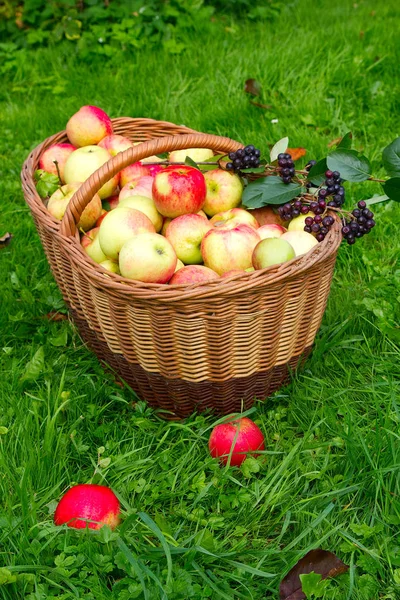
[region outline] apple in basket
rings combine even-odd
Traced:
[[[278,239],[285,240],[290,243],[294,250],[296,257],[306,253],[319,243],[312,234],[304,231],[287,231]]]
[[[220,169],[216,169],[208,171],[204,175],[207,189],[206,198],[203,208],[204,212],[209,216],[213,216],[218,213],[223,212],[238,207],[241,203],[243,187],[240,177],[236,174]]]
[[[218,458],[223,464],[227,464],[229,459],[231,466],[240,466],[248,456],[257,456],[256,452],[265,449],[264,437],[261,431],[255,423],[250,419],[246,417],[236,419],[227,421],[216,426],[213,430],[209,439],[209,447],[210,453],[213,458]]]
[[[84,182],[98,169],[112,157],[107,150],[96,145],[87,145],[79,148],[70,154],[65,164],[64,171],[64,176],[66,183],[77,182]],[[102,186],[98,193],[101,199],[107,198],[115,193],[119,180],[119,175],[117,174]]]
[[[151,165],[145,164],[145,160],[141,160],[143,161],[136,162],[124,168],[120,173],[120,184],[121,188],[125,187],[128,183],[138,181],[141,177],[145,176],[149,176],[153,177],[165,167],[162,165]]]
[[[84,234],[81,239],[81,244],[83,249],[94,262],[99,263],[103,262],[108,259],[101,249],[98,236],[99,231],[99,227],[96,227],[88,231]]]
[[[204,176],[198,169],[186,165],[178,166],[170,165],[155,175],[152,189],[153,197],[157,209],[163,216],[173,218],[186,214],[195,213],[202,209],[206,195],[206,188]]]
[[[168,284],[184,284],[188,285],[203,282],[211,281],[219,278],[218,274],[211,269],[202,265],[189,265],[183,267],[176,271],[170,280]]]
[[[271,224],[277,224],[283,226],[287,226],[287,222],[283,220],[275,210],[270,206],[266,206],[256,209],[246,209],[254,216],[258,222],[260,226]],[[242,206],[241,208],[246,208]]]
[[[136,194],[120,200],[119,205],[120,207],[125,206],[138,210],[144,213],[152,222],[155,228],[155,231],[158,232],[161,230],[163,223],[163,219],[162,215],[158,212],[152,199],[148,197],[137,195]]]
[[[253,265],[256,270],[266,268],[270,266],[287,262],[295,257],[295,251],[289,242],[282,239],[282,236],[277,238],[270,238],[262,239],[256,246],[253,252],[252,261]]]
[[[73,182],[65,185],[55,191],[50,198],[47,205],[47,209],[54,218],[61,220],[74,193],[80,188],[81,184],[80,182]],[[100,197],[96,193],[93,198],[84,210],[78,223],[78,228],[86,231],[92,228],[101,214],[102,208]]]
[[[101,147],[107,150],[112,157],[119,153],[133,146],[132,142],[127,138],[121,135],[116,134],[112,134],[103,138],[98,144]]]
[[[69,527],[80,529],[86,528],[97,530],[107,524],[112,530],[116,528],[120,520],[120,504],[117,497],[111,489],[105,486],[90,484],[80,484],[69,489],[61,499],[56,508],[54,516],[54,523],[58,526],[65,524]]]
[[[177,262],[176,254],[170,242],[164,237],[156,233],[141,233],[133,237],[124,244],[121,249],[119,255],[119,266],[121,274],[124,277],[148,283],[167,283],[171,278],[174,273]]]
[[[277,224],[267,224],[263,225],[256,230],[261,239],[276,238],[280,237],[287,231],[285,227]]]
[[[171,221],[166,229],[165,236],[171,243],[174,248],[178,258],[185,264],[199,264],[203,262],[203,258],[201,252],[201,242],[207,232],[212,228],[212,224],[204,217],[197,214],[187,214],[176,218]]]
[[[99,244],[104,254],[109,258],[116,260],[123,245],[134,236],[146,232],[151,233],[155,233],[155,227],[149,218],[144,213],[130,207],[118,207],[108,213],[102,222],[99,229]]]
[[[145,196],[152,198],[152,187],[154,178],[148,175],[144,175],[137,180],[127,183],[120,191],[119,195],[119,199],[122,200],[127,197],[134,195],[138,195]]]
[[[244,270],[252,267],[252,256],[254,248],[260,240],[256,230],[248,225],[244,224],[240,224],[231,229],[219,228],[213,228],[206,234],[202,241],[201,248],[204,264],[221,275],[228,271],[235,270]]]
[[[55,163],[57,161],[58,169],[60,174],[61,182],[65,184],[64,175],[64,168],[67,160],[71,153],[77,149],[76,147],[69,143],[58,143],[60,144],[55,144],[46,149],[41,156],[39,163],[39,168],[58,176],[57,167]]]
[[[169,153],[168,158],[170,163],[184,163],[187,157],[191,158],[194,162],[204,162],[212,158],[214,154],[211,149],[203,148],[190,148],[188,149],[176,150]]]
[[[66,128],[67,135],[71,143],[77,147],[92,145],[97,144],[105,137],[113,133],[113,128],[111,120],[107,114],[101,109],[95,106],[86,105],[81,107],[79,111],[72,116],[67,123]]]
[[[255,229],[259,229],[259,224],[252,214],[246,210],[239,208],[234,208],[229,210],[215,214],[210,220],[210,221],[214,227],[218,227],[228,229],[234,228],[239,224],[245,224]]]

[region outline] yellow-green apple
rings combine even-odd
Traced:
[[[251,213],[246,210],[238,208],[234,208],[229,210],[215,214],[210,220],[213,226],[219,228],[230,229],[235,227],[239,224],[245,224],[250,226],[255,229],[259,229],[259,225],[255,217]]]
[[[212,227],[209,221],[204,217],[197,214],[187,214],[176,218],[171,221],[166,230],[165,236],[171,243],[174,248],[178,258],[185,264],[199,264],[203,262],[201,251],[201,243],[204,236]]]
[[[240,224],[231,229],[221,228],[213,228],[206,234],[202,241],[201,248],[204,264],[212,269],[221,275],[230,270],[244,270],[252,266],[252,254],[255,247],[260,240],[256,230],[248,225],[244,224]]]
[[[168,158],[170,163],[184,163],[187,156],[196,162],[203,162],[208,160],[213,157],[214,153],[211,149],[201,148],[192,148],[188,149],[177,150],[170,152]]]
[[[311,250],[318,242],[312,234],[308,233],[304,231],[289,231],[283,234],[280,239],[285,240],[290,243],[294,250],[297,257],[304,254]]]
[[[278,224],[287,227],[287,222],[282,220],[278,213],[276,213],[272,206],[266,206],[261,208],[253,209],[246,209],[255,217],[261,227],[262,226],[268,224]],[[242,209],[247,207],[241,206]]]
[[[96,227],[87,232],[82,236],[81,240],[81,244],[83,249],[94,262],[99,263],[103,262],[107,260],[107,256],[103,252],[100,246],[99,241],[98,235],[99,231],[99,227]]]
[[[269,238],[263,239],[258,243],[254,249],[252,259],[253,266],[256,270],[263,269],[270,266],[287,262],[295,257],[295,251],[289,242],[280,237],[276,238]]]
[[[69,143],[59,143],[51,146],[45,150],[41,156],[39,163],[39,168],[55,175],[58,175],[56,163],[57,161],[58,169],[60,174],[61,182],[65,184],[64,175],[64,170],[65,164],[70,154],[78,148]]]
[[[304,231],[305,223],[305,219],[309,217],[313,218],[315,216],[314,213],[309,212],[309,213],[299,215],[299,216],[292,219],[289,223],[288,227],[288,231]]]
[[[136,194],[128,197],[126,197],[119,202],[119,206],[126,206],[140,211],[146,215],[150,219],[154,226],[157,233],[161,230],[163,223],[163,219],[162,215],[158,212],[152,199],[148,197],[137,195]]]
[[[120,200],[133,195],[138,195],[147,197],[152,198],[152,187],[154,178],[150,176],[143,176],[136,180],[128,183],[120,190],[119,197]]]
[[[81,107],[79,111],[72,116],[67,123],[66,128],[67,136],[72,144],[79,147],[97,144],[105,137],[113,133],[113,128],[111,120],[107,114],[101,109],[95,106],[86,105]]]
[[[129,240],[135,236],[144,232],[155,233],[155,229],[153,224],[149,218],[143,213],[135,209],[127,207],[118,207],[108,213],[101,224],[99,234],[99,241],[101,249],[108,258],[117,259],[122,246]]]
[[[102,207],[101,213],[97,220],[96,221],[95,226],[98,227],[99,227],[101,223],[108,211],[103,208]]]
[[[185,284],[187,285],[202,282],[211,281],[219,278],[218,274],[211,269],[202,265],[188,265],[176,271],[170,280],[168,284]]]
[[[165,160],[164,159],[157,156],[158,155],[153,155],[140,160],[142,161],[141,162],[145,164],[148,163],[157,163],[162,162]],[[157,165],[153,165],[156,167],[155,170],[151,169],[151,174],[153,177],[155,173],[158,172],[159,168],[162,168],[161,166],[159,167]],[[136,146],[142,142],[136,142],[132,145]]]
[[[177,259],[177,263],[176,265],[175,272],[177,272],[177,271],[185,266],[183,262],[179,259]]]
[[[122,276],[127,278],[149,283],[167,283],[175,271],[177,260],[176,254],[170,242],[164,237],[156,233],[141,233],[127,241],[122,247],[119,256],[119,265]]]
[[[198,169],[186,165],[178,166],[170,165],[155,175],[152,190],[153,197],[157,209],[163,216],[173,218],[186,214],[195,213],[202,209],[205,200],[206,192],[206,188],[204,176]]]
[[[164,218],[163,223],[161,231],[160,230],[161,235],[165,236],[166,235],[166,231],[168,227],[172,220],[171,218],[165,217]]]
[[[215,169],[209,171],[204,174],[207,189],[206,198],[203,208],[204,212],[209,216],[213,216],[221,212],[238,207],[241,203],[243,187],[240,177],[236,174],[220,169]]]
[[[54,523],[58,526],[65,524],[69,527],[80,529],[85,529],[87,528],[97,530],[106,525],[112,529],[116,528],[120,520],[120,504],[118,499],[112,490],[108,487],[95,484],[79,484],[69,489],[61,499],[56,508],[54,515]]]
[[[64,171],[64,176],[66,183],[77,182],[83,182],[87,179],[98,169],[111,158],[108,151],[96,145],[82,146],[70,154],[65,164]],[[117,174],[102,186],[98,193],[101,199],[105,199],[114,194],[117,188],[119,180],[119,175]]]
[[[80,188],[81,184],[80,182],[71,182],[58,189],[53,193],[48,202],[47,209],[56,219],[61,220],[64,215],[70,200],[76,191]],[[100,198],[97,193],[83,211],[78,224],[78,228],[86,231],[90,229],[94,226],[102,211],[102,206]]]
[[[112,157],[119,153],[133,146],[132,142],[127,138],[121,135],[117,134],[112,134],[103,138],[98,144],[101,147],[107,150]]]
[[[287,231],[283,226],[276,224],[268,224],[258,227],[257,232],[261,239],[273,238],[277,238]]]
[[[98,264],[103,267],[105,269],[116,274],[120,274],[118,263],[110,259],[107,259],[103,261]]]

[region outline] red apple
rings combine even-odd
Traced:
[[[212,269],[221,275],[230,270],[243,270],[252,267],[252,254],[255,247],[260,240],[256,230],[245,224],[240,224],[231,229],[219,228],[213,228],[206,234],[202,241],[201,248],[204,264]]]
[[[122,276],[127,278],[149,283],[167,283],[175,271],[177,260],[176,254],[170,242],[164,237],[156,233],[141,233],[128,240],[121,248],[119,256],[119,266]]]
[[[64,167],[67,160],[71,153],[78,148],[68,143],[60,143],[51,146],[45,150],[41,156],[39,163],[39,168],[58,176],[57,168],[55,162],[57,161],[60,174],[61,182],[65,184],[64,175]]]
[[[246,459],[248,455],[257,456],[256,451],[265,449],[264,437],[261,431],[255,423],[250,419],[246,417],[242,417],[234,420],[219,424],[212,431],[209,441],[209,450],[213,458],[219,458],[222,463],[227,464],[231,452],[230,463],[231,466],[239,466]]]
[[[149,218],[143,213],[135,209],[127,207],[118,207],[108,213],[102,222],[99,231],[99,240],[100,246],[104,254],[109,258],[116,260],[123,245],[131,238],[141,233],[148,232],[155,233],[155,229],[153,224]]]
[[[261,239],[274,238],[278,238],[287,231],[283,226],[276,224],[268,224],[258,227],[257,232]]]
[[[104,148],[109,152],[112,157],[119,153],[133,146],[132,142],[127,138],[121,135],[116,134],[112,134],[103,138],[98,144],[100,147]]]
[[[125,187],[128,183],[137,181],[143,176],[150,176],[150,166],[142,164],[143,163],[139,161],[131,164],[123,169],[120,173],[120,185],[121,189]]]
[[[207,189],[206,198],[203,209],[207,215],[212,216],[217,214],[240,206],[243,190],[243,185],[238,175],[221,169],[213,169],[204,174]]]
[[[67,136],[72,144],[79,147],[97,144],[105,137],[113,133],[113,129],[111,120],[107,114],[101,109],[95,106],[86,105],[81,107],[79,111],[72,116],[67,123],[66,128]]]
[[[255,217],[251,213],[246,210],[239,208],[234,208],[229,210],[215,214],[210,220],[213,226],[226,229],[230,229],[235,227],[239,224],[245,224],[255,229],[259,229],[259,225]]]
[[[127,197],[134,195],[138,195],[145,196],[152,198],[152,187],[154,178],[148,175],[144,175],[139,178],[128,183],[122,188],[119,194],[119,199],[122,200]]]
[[[201,243],[204,236],[212,227],[209,221],[204,217],[197,214],[186,214],[172,220],[168,226],[165,233],[165,237],[170,241],[174,248],[178,258],[186,264],[199,264],[203,262],[201,251]]]
[[[175,166],[171,165],[158,173],[155,177],[152,190],[153,196],[157,209],[163,216],[173,218],[186,214],[197,213],[202,207],[204,203],[206,195],[206,188],[204,176],[198,169],[188,166]]]
[[[107,524],[112,530],[119,524],[120,504],[117,497],[111,489],[105,486],[90,484],[80,484],[69,489],[61,499],[57,506],[54,516],[54,523],[59,526],[65,524],[69,527],[80,529],[87,528],[97,530]]]
[[[219,278],[217,273],[211,269],[201,265],[188,265],[190,266],[185,266],[176,271],[170,280],[168,284],[187,284],[187,285],[201,282],[205,282],[214,280]]]

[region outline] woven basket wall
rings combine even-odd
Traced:
[[[290,371],[300,365],[310,351],[326,306],[338,247],[342,238],[338,222],[323,241],[307,254],[276,267],[192,286],[147,284],[129,280],[105,271],[85,254],[80,245],[76,224],[85,206],[105,182],[127,165],[154,154],[191,147],[207,147],[224,154],[242,146],[229,138],[200,134],[172,124],[139,119],[115,119],[113,129],[135,141],[145,142],[115,156],[84,183],[71,201],[61,225],[50,216],[36,192],[33,177],[41,154],[50,144],[67,140],[64,132],[50,138],[33,151],[24,164],[22,174],[23,188],[53,273],[82,337],[99,358],[111,366],[151,406],[164,409],[166,418],[182,418],[194,412],[209,409],[221,415],[249,408],[256,398],[265,398],[287,381]]]

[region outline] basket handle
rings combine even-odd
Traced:
[[[183,134],[158,138],[143,142],[116,155],[106,162],[85,181],[75,193],[71,199],[60,225],[60,234],[67,237],[75,235],[77,224],[85,208],[102,186],[120,171],[131,164],[153,155],[175,150],[198,147],[203,148],[211,148],[216,151],[228,153],[242,147],[239,143],[229,138],[208,134]]]

